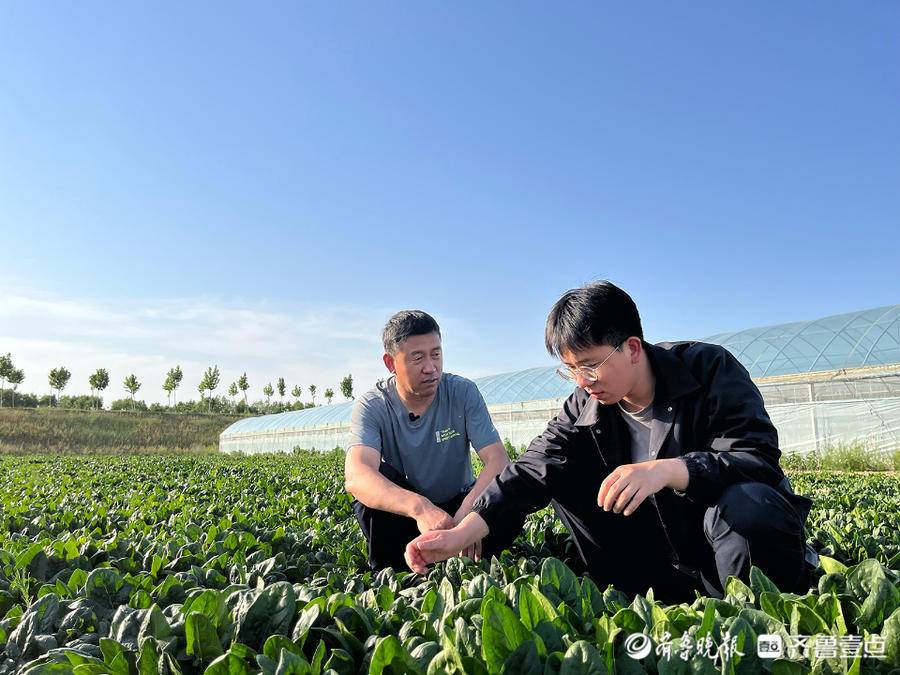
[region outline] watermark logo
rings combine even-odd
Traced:
[[[866,659],[886,659],[886,642],[880,635],[857,636],[795,635],[784,636],[777,634],[760,634],[756,641],[756,653],[761,659],[795,658],[802,657],[819,659],[853,659],[859,656]],[[726,631],[717,645],[710,633],[700,637],[692,637],[686,633],[679,637],[674,637],[668,632],[663,633],[654,644],[649,635],[642,633],[634,633],[627,636],[624,642],[625,651],[632,659],[641,660],[653,653],[667,660],[678,658],[686,662],[695,657],[709,659],[719,666],[745,654],[741,649],[752,645],[745,645],[746,636],[732,635]]]
[[[767,659],[774,659],[782,657],[784,653],[784,643],[782,637],[776,634],[760,634],[757,639],[757,653],[760,658]]]
[[[650,637],[643,633],[634,633],[627,636],[624,643],[624,647],[628,655],[634,659],[640,660],[646,657],[651,653],[653,646]]]

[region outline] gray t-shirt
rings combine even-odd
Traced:
[[[631,437],[631,452],[632,464],[650,460],[650,442],[651,426],[653,415],[653,408],[652,403],[642,410],[633,413],[626,410],[620,402],[618,405],[628,426]]]
[[[653,407],[652,403],[642,410],[632,413],[626,410],[620,402],[618,406],[628,426],[631,437],[631,455],[632,463],[644,462],[656,458],[650,456],[650,447],[651,425],[653,417]],[[655,503],[655,495],[650,495],[650,500]]]
[[[414,490],[435,503],[448,501],[461,492],[471,489],[474,482],[469,446],[478,451],[500,440],[480,392],[474,383],[460,376],[443,373],[434,400],[423,416],[413,421],[398,394],[393,376],[358,399],[353,408],[348,448],[360,444],[381,451],[383,460],[405,475]]]

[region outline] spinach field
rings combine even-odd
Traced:
[[[662,605],[649,594],[632,598],[579,576],[565,533],[550,511],[533,515],[513,550],[492,561],[449,560],[422,577],[401,570],[372,573],[365,568],[363,543],[342,484],[341,458],[335,455],[234,457],[183,456],[0,457],[0,673],[280,673],[469,673],[892,672],[900,647],[900,477],[801,473],[793,477],[795,491],[815,498],[808,534],[822,559],[822,569],[806,596],[783,593],[755,569],[748,585],[732,579],[725,599],[697,598],[692,604]],[[765,648],[783,646],[781,657],[759,653]]]

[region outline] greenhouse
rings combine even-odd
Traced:
[[[891,450],[900,447],[900,304],[807,321],[762,327],[710,336],[700,341],[720,344],[733,353],[747,368],[762,393],[771,418],[778,430],[781,448],[786,452],[807,452],[860,441],[875,450]],[[558,377],[552,365],[475,379],[501,437],[517,446],[529,443],[556,413],[572,390],[572,384]],[[347,445],[352,402],[244,419],[229,426],[220,436],[220,450],[232,452],[289,452],[297,448],[323,451]]]

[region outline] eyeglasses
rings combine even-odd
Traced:
[[[624,341],[616,345],[610,354],[594,367],[578,366],[573,368],[563,365],[556,369],[556,373],[563,379],[569,381],[575,381],[578,376],[588,382],[596,382],[599,378],[599,370],[620,348]]]

